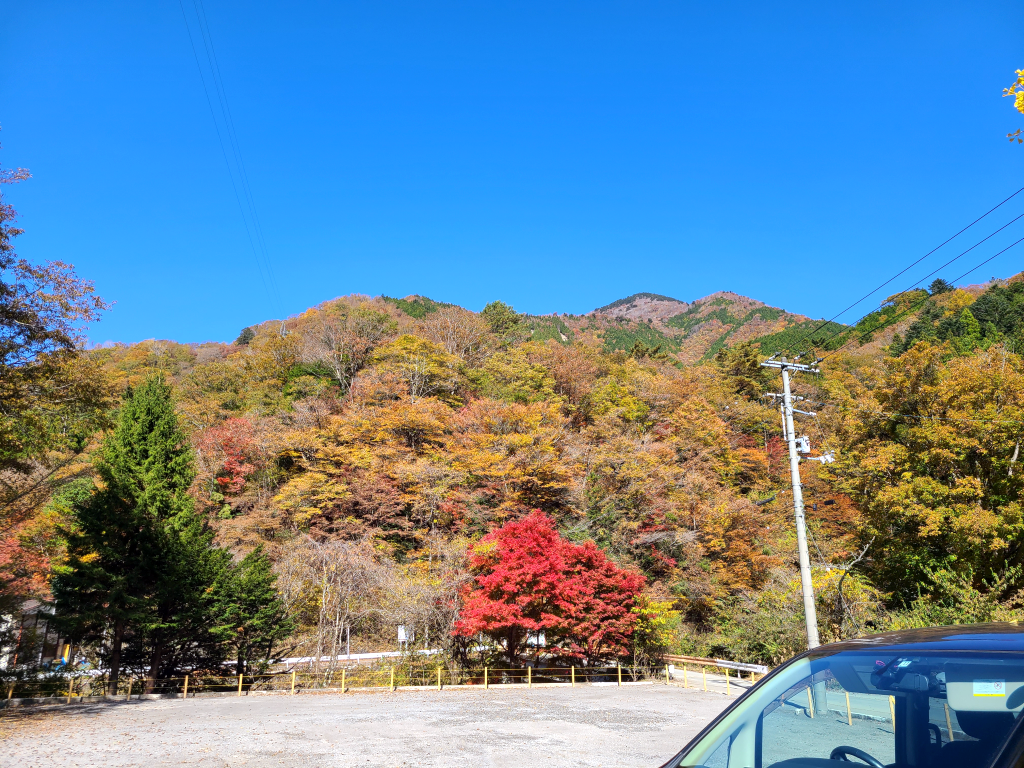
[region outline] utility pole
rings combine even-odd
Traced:
[[[805,515],[799,466],[800,458],[797,451],[797,440],[794,427],[792,398],[789,375],[790,371],[817,373],[821,372],[816,367],[789,362],[784,357],[776,361],[774,355],[760,365],[781,370],[783,382],[782,406],[785,435],[788,444],[796,528],[803,603],[804,607],[808,649],[812,649],[820,645],[819,639],[807,541]]]

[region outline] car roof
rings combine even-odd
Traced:
[[[825,645],[811,651],[812,656],[821,653],[830,654],[845,651],[890,651],[903,653],[909,651],[983,651],[1024,652],[1024,627],[1015,622],[998,622],[977,624],[922,628],[895,631],[866,636]]]

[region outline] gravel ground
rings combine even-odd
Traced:
[[[0,765],[33,768],[48,766],[257,766],[358,766],[365,768],[408,766],[452,767],[473,766],[640,766],[655,768],[675,753],[730,701],[724,694],[660,685],[532,689],[417,691],[284,695],[118,702],[38,709],[12,710],[0,716]]]

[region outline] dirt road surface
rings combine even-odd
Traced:
[[[59,766],[199,766],[203,768],[239,766],[315,768],[333,766],[368,768],[411,766],[438,768],[481,766],[524,768],[583,766],[656,768],[674,754],[730,701],[724,694],[660,685],[494,690],[470,689],[420,692],[277,695],[99,703],[40,709],[11,710],[0,715],[0,765],[24,768]]]

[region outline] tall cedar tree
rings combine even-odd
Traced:
[[[464,594],[464,606],[456,626],[456,634],[469,637],[483,632],[504,644],[509,662],[515,663],[528,633],[542,630],[561,655],[589,664],[604,658],[626,656],[637,620],[632,610],[645,581],[643,576],[616,567],[591,541],[581,546],[560,538],[549,517],[538,510],[521,520],[511,522],[484,537],[471,552],[471,564],[476,576]]]
[[[288,637],[294,629],[294,624],[287,614],[276,589],[276,578],[269,558],[260,545],[234,566],[224,570],[217,586],[216,620],[218,637],[235,653],[237,675],[245,675],[252,662],[270,660],[275,644]]]
[[[68,560],[55,576],[53,587],[57,618],[71,637],[81,642],[110,638],[105,652],[110,671],[109,691],[116,692],[126,637],[150,645],[150,688],[171,645],[185,637],[192,639],[212,598],[210,589],[225,561],[223,555],[209,546],[210,535],[194,511],[188,491],[195,474],[191,449],[174,413],[170,388],[161,377],[153,377],[136,389],[127,390],[115,430],[105,439],[95,468],[103,483],[86,501],[74,509],[74,526],[67,532]]]

